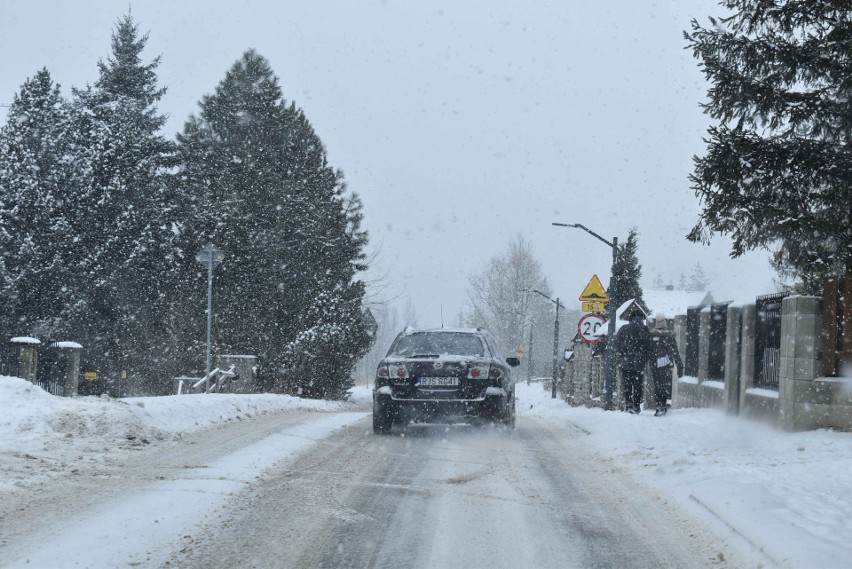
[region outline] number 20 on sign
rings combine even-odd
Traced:
[[[600,335],[603,331],[603,328],[605,321],[602,317],[593,313],[583,315],[578,324],[578,331],[583,341],[590,345],[598,342],[602,339]]]

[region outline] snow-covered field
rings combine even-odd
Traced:
[[[675,409],[666,417],[656,419],[650,411],[639,416],[570,407],[537,385],[518,384],[518,425],[522,429],[524,417],[535,415],[555,424],[566,425],[566,436],[580,428],[604,459],[656,488],[729,543],[739,544],[767,567],[849,567],[852,550],[852,434],[828,432],[783,433],[710,410]],[[317,413],[317,420],[308,424],[304,444],[308,445],[332,432],[336,425],[361,419],[369,408],[370,391],[365,387],[354,388],[351,401],[343,403],[320,402],[275,395],[194,395],[116,400],[93,398],[66,399],[54,397],[19,378],[0,377],[0,496],[31,492],[57,478],[115,463],[142,449],[226,422],[243,421],[255,415],[299,410]],[[288,447],[277,451],[299,452]]]

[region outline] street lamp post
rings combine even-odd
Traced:
[[[605,355],[604,398],[604,410],[612,410],[613,404],[613,390],[615,375],[615,344],[616,307],[617,289],[615,275],[617,259],[618,243],[617,237],[613,237],[611,242],[581,224],[568,224],[555,222],[551,225],[562,227],[569,227],[582,229],[610,247],[612,251],[612,262],[609,296],[609,307],[607,311],[608,329]]]
[[[544,298],[556,304],[556,316],[554,324],[554,341],[553,356],[552,379],[552,398],[556,398],[557,393],[558,365],[558,354],[559,332],[559,309],[561,304],[558,297],[555,300],[551,298],[537,289],[521,289],[525,292],[533,292],[538,294]]]
[[[211,357],[212,317],[212,291],[213,269],[221,263],[224,257],[224,253],[214,245],[209,243],[200,250],[196,257],[197,261],[207,266],[208,270],[208,288],[207,311],[207,332],[206,357],[205,393],[209,391],[209,383],[212,364]]]
[[[534,318],[530,320],[530,335],[528,351],[528,370],[527,385],[529,385],[531,381],[533,372],[533,331],[535,324]]]

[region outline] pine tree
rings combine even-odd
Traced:
[[[369,347],[370,338],[362,321],[363,284],[355,276],[366,267],[363,251],[368,235],[360,227],[362,213],[359,198],[347,190],[342,173],[329,167],[324,146],[301,110],[285,102],[280,86],[267,61],[251,49],[229,70],[212,95],[202,98],[200,116],[190,118],[178,139],[181,162],[179,181],[196,206],[183,235],[185,246],[199,248],[209,240],[224,250],[226,258],[217,271],[214,298],[217,350],[258,354],[266,369],[274,370],[274,389],[316,397],[340,398],[351,383],[350,369]],[[200,279],[195,279],[197,292],[202,292]]]
[[[629,299],[637,299],[637,303],[647,314],[649,311],[642,297],[643,293],[640,283],[642,270],[637,257],[638,243],[638,234],[636,228],[630,230],[626,243],[618,245],[613,278],[615,282],[615,295],[610,296],[609,302],[614,302],[617,308]]]
[[[852,83],[852,11],[847,0],[794,1],[790,0],[727,0],[721,3],[732,12],[727,18],[711,19],[708,28],[692,21],[692,32],[684,35],[712,85],[704,109],[719,124],[710,128],[706,156],[695,158],[695,170],[690,177],[696,194],[705,203],[699,221],[688,235],[689,240],[706,242],[715,231],[733,237],[732,257],[756,248],[776,248],[772,258],[777,269],[799,279],[803,291],[818,292],[825,275],[852,271],[852,150],[850,144],[852,117],[849,107]]]
[[[75,300],[66,278],[76,250],[71,222],[78,213],[70,205],[69,196],[74,195],[76,182],[82,175],[69,134],[70,118],[68,104],[60,94],[60,86],[53,82],[46,68],[25,82],[10,108],[6,124],[0,132],[0,259],[0,320],[7,335],[33,335],[45,340],[67,340],[71,330],[62,320],[64,307]]]
[[[129,15],[119,21],[112,37],[112,56],[105,62],[99,62],[99,77],[94,86],[74,90],[74,129],[77,147],[83,149],[87,171],[80,190],[72,197],[79,214],[75,219],[79,257],[75,266],[75,290],[83,291],[68,317],[80,334],[89,359],[88,364],[116,376],[120,369],[150,376],[167,374],[171,367],[169,346],[165,340],[166,291],[175,286],[179,253],[173,245],[180,226],[176,197],[168,184],[168,169],[174,165],[174,145],[158,133],[167,119],[155,108],[166,89],[158,87],[155,71],[159,58],[148,64],[141,63],[140,55],[149,36],[139,36],[137,27]]]

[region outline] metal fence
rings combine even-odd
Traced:
[[[699,352],[700,312],[702,308],[701,306],[689,307],[687,311],[686,332],[685,363],[685,375],[694,377],[698,377]]]
[[[64,396],[65,392],[65,382],[67,370],[67,354],[61,349],[54,347],[49,342],[47,347],[43,347],[39,351],[37,366],[36,381],[39,386],[47,392],[57,396]]]
[[[15,345],[9,343],[0,344],[0,375],[16,377],[19,376],[19,348]]]
[[[709,345],[707,380],[724,381],[725,365],[725,355],[727,328],[727,308],[730,302],[712,304],[710,308]]]
[[[779,390],[780,374],[780,352],[781,330],[782,300],[790,293],[775,293],[777,294],[764,295],[756,298],[755,357],[755,368],[754,387],[776,390]]]

